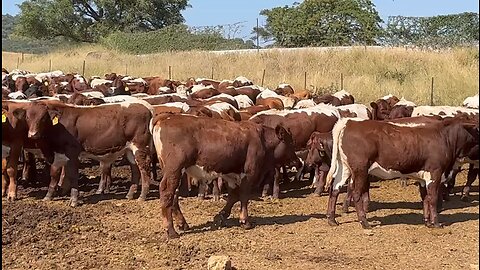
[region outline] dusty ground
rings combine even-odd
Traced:
[[[86,183],[81,187],[85,204],[74,209],[67,206],[67,197],[61,197],[51,202],[42,202],[47,188],[20,188],[20,200],[13,203],[2,202],[2,268],[9,269],[206,269],[207,259],[212,255],[227,255],[231,257],[233,266],[237,269],[417,269],[428,267],[430,269],[478,269],[479,261],[479,225],[478,190],[476,182],[471,202],[462,202],[456,195],[445,206],[446,210],[440,214],[441,221],[449,225],[442,229],[427,229],[422,222],[422,213],[417,187],[410,181],[408,188],[401,188],[398,181],[386,181],[372,184],[369,220],[376,226],[370,231],[364,231],[356,221],[356,214],[353,210],[337,219],[341,224],[337,227],[328,226],[325,219],[327,196],[312,197],[308,188],[290,190],[285,186],[284,199],[274,201],[270,199],[251,201],[249,211],[256,228],[246,231],[237,226],[239,210],[236,206],[226,228],[214,231],[210,230],[209,223],[226,202],[201,201],[196,198],[181,199],[180,205],[192,230],[182,234],[180,239],[166,241],[161,225],[158,192],[153,186],[149,201],[142,203],[124,200],[129,172],[127,165],[113,168],[114,183],[112,195],[93,195],[99,178],[90,179],[85,175],[99,175],[98,166],[82,170],[82,182]],[[457,185],[462,185],[465,180],[465,174],[461,173]]]

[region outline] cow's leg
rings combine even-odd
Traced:
[[[233,205],[238,201],[239,201],[240,195],[239,197],[240,188],[237,187],[233,189],[228,185],[227,184],[228,195],[226,204],[222,210],[214,217],[214,223],[212,227],[212,228],[216,229],[216,228],[225,226],[226,222],[226,219],[230,216]]]
[[[325,185],[326,178],[327,174],[322,169],[321,171],[319,167],[316,168],[315,172],[317,180],[316,187],[314,193],[316,195],[320,196],[324,189]]]
[[[280,194],[280,188],[279,184],[280,178],[280,173],[278,168],[276,168],[275,171],[274,181],[273,190],[273,197],[274,199],[278,199]],[[282,167],[284,171],[284,175],[286,174],[286,170],[284,165],[283,167]]]
[[[335,217],[336,203],[337,202],[340,191],[339,189],[333,189],[333,184],[330,188],[329,193],[329,198],[327,208],[327,215],[326,213],[328,224],[331,226],[337,226],[340,224],[336,221]]]
[[[467,181],[462,191],[461,200],[464,201],[468,201],[469,199],[469,194],[471,186],[479,174],[479,168],[475,168],[473,164],[470,164],[467,177]]]
[[[175,220],[176,220],[177,228],[178,229],[184,231],[188,230],[189,228],[188,224],[185,219],[182,212],[181,213],[180,207],[178,202],[178,198],[179,196],[177,191],[175,195],[174,194],[173,210],[172,214]]]
[[[12,201],[16,199],[17,193],[17,178],[16,180],[17,174],[18,162],[21,151],[21,147],[12,147],[10,151],[9,162],[8,160],[6,172],[8,177],[9,177],[9,182],[7,198],[8,201]]]
[[[342,212],[344,213],[348,213],[350,205],[351,207],[352,205],[352,199],[353,185],[350,183],[348,183],[346,189],[346,193],[344,199],[344,201],[342,205]]]
[[[294,181],[301,181],[302,179],[302,177],[304,173],[305,167],[306,167],[304,162],[301,159],[302,166],[299,168],[297,168],[297,173],[295,174]]]
[[[50,167],[50,182],[48,188],[48,190],[46,196],[42,199],[45,201],[49,201],[53,199],[53,196],[55,192],[59,178],[60,178],[60,174],[62,170],[62,166],[60,166],[56,164],[52,164]]]
[[[196,196],[202,200],[204,200],[207,194],[207,191],[208,189],[206,181],[205,181],[202,179],[197,179],[198,187],[198,195]]]
[[[6,196],[7,178],[6,180],[7,173],[6,175],[7,163],[7,159],[2,157],[2,197]]]
[[[180,184],[181,173],[180,169],[172,169],[165,167],[163,171],[163,177],[160,183],[159,187],[160,199],[161,203],[163,224],[167,231],[167,238],[170,239],[179,237],[178,233],[175,230],[173,224],[173,219],[172,214],[175,202],[175,198],[174,198],[176,191]]]
[[[140,178],[141,174],[139,168],[136,163],[135,158],[132,152],[128,151],[127,152],[127,160],[129,161],[131,170],[132,177],[131,180],[131,184],[128,192],[126,196],[127,199],[130,200],[134,198],[134,194],[137,192]]]
[[[355,204],[355,208],[357,213],[358,220],[364,229],[370,229],[371,227],[367,221],[364,203],[365,199],[368,195],[368,176],[367,172],[360,169],[356,169],[358,170],[353,171],[353,186],[352,197]]]
[[[138,201],[145,201],[149,192],[150,188],[151,166],[150,155],[147,149],[137,149],[134,154],[136,163],[136,164],[139,168],[141,177],[142,185],[141,193],[138,199]],[[178,182],[180,183],[180,178],[178,178]]]
[[[442,186],[441,180],[441,176],[442,172],[438,173],[432,174],[432,178],[433,182],[430,183],[427,187],[427,195],[430,211],[430,218],[429,227],[441,228],[442,226],[439,222],[438,218],[437,205],[439,199],[439,195],[441,184]]]
[[[78,154],[76,154],[73,158],[69,159],[65,167],[65,176],[68,180],[69,181],[71,186],[70,201],[70,206],[72,207],[76,207],[79,203],[78,197],[79,197],[78,181],[79,175],[79,167],[80,163],[78,159]]]
[[[401,187],[405,188],[406,186],[407,188],[407,178],[401,177],[400,179],[400,183]]]
[[[284,183],[288,183],[289,181],[288,173],[287,171],[287,167],[284,165],[282,165],[282,167],[283,175],[282,173]]]
[[[111,180],[111,175],[112,163],[106,163],[102,161],[100,162],[101,174],[101,178],[96,194],[108,193],[109,188]]]
[[[262,197],[264,197],[268,196],[269,193],[271,188],[273,188],[272,185],[272,181],[275,176],[275,170],[270,170],[264,174],[262,183],[263,183]]]
[[[214,201],[219,201],[220,199],[220,194],[221,192],[219,188],[219,182],[223,181],[221,177],[216,178],[218,179],[213,180],[213,192],[212,190]]]
[[[22,181],[24,181],[27,183],[34,183],[37,179],[36,172],[35,155],[32,153],[23,150],[24,160],[24,164],[22,174]]]
[[[456,177],[459,172],[460,172],[461,168],[459,165],[458,167],[454,167],[450,173],[447,177],[447,182],[446,180],[447,186],[445,189],[442,190],[445,191],[441,193],[442,197],[445,201],[448,201],[449,199],[449,195],[455,193],[453,192],[455,185],[456,181]]]

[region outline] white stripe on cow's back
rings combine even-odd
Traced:
[[[380,99],[386,100],[395,96],[391,94],[389,94],[385,96]]]
[[[386,122],[388,123],[396,126],[403,127],[419,127],[427,125],[424,123],[400,123],[390,122]]]
[[[462,105],[468,108],[477,109],[479,108],[479,94],[476,94],[476,95],[469,97],[468,97],[463,101]]]
[[[344,105],[336,107],[339,109],[346,109],[357,114],[357,118],[368,119],[370,119],[368,115],[369,110],[368,107],[362,104],[347,104],[349,105]]]
[[[316,106],[302,109],[288,110],[280,110],[272,109],[259,112],[249,118],[252,119],[261,115],[272,115],[285,116],[290,114],[301,113],[305,113],[310,116],[314,113],[324,114],[328,116],[334,116],[338,118],[340,117],[337,107],[327,104],[317,104]]]
[[[190,108],[188,104],[181,102],[169,102],[171,103],[166,103],[157,105],[153,105],[153,107],[173,107],[182,109],[185,112],[187,112],[189,109]]]
[[[301,109],[313,107],[317,105],[314,101],[310,99],[305,99],[307,100],[302,100],[298,101],[296,105],[293,107],[296,109]]]
[[[400,105],[415,107],[416,107],[416,104],[413,102],[407,100],[403,97],[399,100],[400,101],[396,103],[395,106]]]
[[[239,109],[241,109],[249,107],[254,105],[253,101],[246,95],[242,95],[244,94],[240,95],[234,96],[234,98],[236,101],[238,105]]]
[[[214,111],[220,113],[224,111],[226,111],[230,109],[235,110],[233,111],[238,112],[238,110],[230,104],[225,102],[219,102],[211,104],[204,106]]]
[[[228,94],[222,93],[221,94],[213,96],[209,98],[205,99],[206,100],[211,100],[217,98],[226,98],[233,101],[234,100],[236,99],[232,96]]]
[[[345,96],[349,96],[350,94],[350,93],[342,89],[342,90],[339,91],[333,94],[333,96],[338,98],[340,99],[344,97]]]
[[[458,112],[462,112],[466,113],[470,115],[478,115],[480,110],[476,109],[471,109],[463,107],[457,106],[416,106],[412,112],[412,116],[431,115],[437,115],[442,117],[453,116],[457,114]],[[446,113],[441,115],[440,115],[440,112]]]

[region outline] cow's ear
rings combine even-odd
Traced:
[[[371,102],[370,105],[373,109],[378,109],[378,105],[374,102]]]
[[[61,112],[58,110],[54,109],[50,109],[49,111],[48,109],[48,113],[53,125],[54,125],[58,124],[59,120],[61,117]]]
[[[275,132],[280,141],[285,141],[285,139],[288,133],[283,126],[279,125],[278,124],[275,128]]]
[[[14,110],[12,114],[15,115],[13,116],[19,120],[25,119],[26,114],[26,110],[24,109],[18,108]]]

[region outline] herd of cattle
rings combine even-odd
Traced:
[[[354,97],[344,90],[332,94],[314,95],[307,91],[295,91],[289,84],[281,84],[273,91],[255,85],[245,77],[220,81],[200,78],[181,81],[152,77],[136,78],[107,73],[104,79],[93,77],[89,80],[78,74],[65,74],[60,71],[36,74],[20,70],[8,71],[2,68],[2,195],[10,201],[17,198],[17,165],[23,161],[22,180],[36,181],[36,159],[45,160],[44,178],[49,182],[45,200],[51,200],[60,187],[70,191],[70,206],[79,204],[78,182],[80,162],[86,158],[99,160],[101,172],[98,194],[109,192],[112,165],[120,158],[126,158],[131,168],[132,180],[126,197],[132,200],[141,184],[140,200],[146,200],[151,182],[159,184],[163,222],[169,238],[179,237],[173,225],[174,217],[180,230],[189,228],[179,206],[178,198],[198,186],[198,195],[203,197],[213,184],[213,198],[218,200],[223,190],[228,192],[226,205],[214,218],[214,226],[223,226],[237,200],[241,203],[240,224],[245,228],[251,228],[247,210],[248,201],[256,192],[278,198],[280,193],[280,181],[289,181],[289,171],[297,181],[308,172],[316,194],[329,193],[327,216],[329,225],[338,225],[335,219],[335,206],[341,187],[347,186],[344,208],[354,204],[361,226],[369,228],[366,216],[368,210],[370,182],[376,177],[381,179],[410,178],[418,181],[424,208],[424,221],[427,226],[440,227],[437,210],[452,191],[456,175],[463,164],[469,164],[467,182],[462,193],[462,199],[468,198],[469,189],[479,172],[478,95],[466,98],[462,106],[417,106],[412,102],[389,95],[372,102],[367,106],[355,103]],[[162,180],[157,182],[157,163],[161,168]]]

